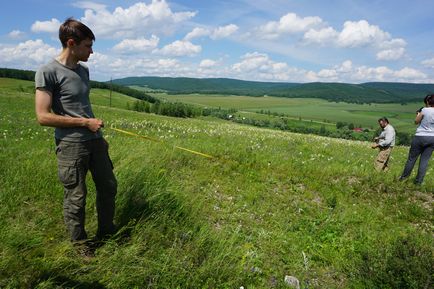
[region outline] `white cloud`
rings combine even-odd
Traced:
[[[61,24],[59,20],[55,18],[53,18],[49,21],[36,21],[31,27],[31,31],[37,33],[44,32],[53,34],[54,33],[58,33],[59,29],[59,28]]]
[[[245,54],[242,58],[242,62],[236,63],[232,66],[235,71],[238,72],[249,72],[253,70],[257,70],[260,69],[265,66],[269,63],[270,63],[270,60],[267,54],[263,54],[256,52],[252,52],[254,53],[249,53]]]
[[[318,75],[318,77],[331,80],[337,80],[338,78],[338,74],[336,70],[332,69],[323,69],[319,71],[317,75]]]
[[[345,47],[355,47],[366,46],[375,44],[379,44],[390,39],[390,34],[381,30],[378,26],[371,25],[365,20],[361,20],[357,22],[345,21],[343,30],[340,33],[337,40],[338,45]]]
[[[198,27],[195,28],[184,37],[184,39],[189,41],[195,38],[199,38],[201,37],[208,36],[212,39],[215,40],[228,37],[229,36],[236,32],[239,28],[238,26],[233,24],[228,24],[230,25],[223,26],[213,29]]]
[[[233,24],[230,24],[228,25],[216,28],[213,32],[210,37],[215,40],[216,39],[226,38],[227,37],[234,33],[238,30],[238,26]]]
[[[338,71],[342,73],[346,73],[351,72],[353,66],[351,61],[350,60],[346,60],[346,62],[345,60],[339,68],[338,66]]]
[[[280,37],[284,34],[291,34],[295,33],[304,32],[312,28],[319,27],[323,24],[322,18],[315,16],[311,16],[302,18],[298,16],[294,13],[289,13],[281,17],[279,21],[273,21],[269,22],[264,25],[259,27],[258,32],[260,33],[260,37],[267,39],[274,39]]]
[[[415,69],[406,67],[402,69],[394,72],[394,76],[399,79],[407,81],[410,80],[417,80],[422,81],[426,79],[427,79],[427,75],[424,73]]]
[[[164,55],[173,56],[192,56],[197,54],[201,52],[202,48],[198,45],[195,45],[188,41],[182,41],[178,40],[174,42],[165,46],[161,49],[159,50],[155,50],[155,53]]]
[[[184,39],[188,41],[193,40],[191,39],[198,38],[203,36],[207,36],[211,34],[210,30],[208,29],[197,27],[190,32],[186,35]]]
[[[231,72],[236,78],[245,79],[269,81],[300,81],[305,82],[306,80],[305,75],[306,71],[291,67],[288,66],[287,63],[281,62],[276,62],[269,58],[270,57],[266,54],[255,52],[251,53],[248,53],[241,57],[241,62],[236,63],[231,66]]]
[[[309,44],[332,45],[342,48],[371,47],[377,51],[376,56],[378,60],[397,60],[401,58],[405,55],[405,51],[406,41],[400,38],[392,38],[390,34],[382,30],[377,26],[369,24],[366,20],[361,20],[357,22],[346,21],[344,24],[343,30],[339,32],[330,27],[319,29],[309,29],[304,35],[303,39],[305,43]]]
[[[378,45],[380,49],[393,49],[399,47],[404,47],[407,45],[406,41],[400,38],[397,38],[388,40],[382,42]]]
[[[20,43],[15,46],[6,46],[0,45],[0,66],[7,67],[12,67],[30,69],[34,69],[43,64],[54,58],[59,51],[49,45],[44,43],[42,40],[38,39],[39,40],[29,40],[25,42]]]
[[[112,13],[101,6],[97,9],[89,7],[85,12],[85,15],[80,20],[90,27],[98,37],[107,38],[131,38],[148,35],[162,33],[170,35],[179,27],[179,23],[190,19],[196,15],[196,12],[186,11],[188,12],[172,12],[168,4],[165,0],[152,0],[151,4],[140,2],[136,3],[128,8],[117,7]]]
[[[290,67],[287,63],[274,61],[266,54],[255,52],[243,55],[237,63],[225,65],[220,60],[204,59],[198,64],[184,62],[171,58],[153,58],[154,54],[145,58],[124,56],[120,57],[95,53],[91,57],[88,63],[91,70],[91,77],[96,75],[98,79],[106,80],[111,77],[118,78],[129,76],[154,75],[177,77],[181,76],[190,77],[226,77],[249,80],[264,81],[306,82],[321,81],[327,82],[334,81],[356,83],[375,81],[393,81],[430,83],[428,76],[419,70],[407,67],[397,70],[385,66],[371,67],[354,65],[349,59],[338,65],[316,71],[309,71],[295,67]]]
[[[115,51],[124,52],[142,52],[151,51],[155,49],[158,45],[159,41],[158,37],[154,35],[149,39],[142,38],[134,39],[126,39],[115,45],[113,48]]]
[[[25,33],[19,30],[14,30],[9,33],[8,32],[8,37],[12,38],[13,39],[17,39],[22,38],[25,34]]]
[[[428,59],[421,62],[421,64],[425,66],[425,67],[432,68],[434,69],[434,58],[430,58],[432,59]]]
[[[350,61],[346,61],[339,67],[334,67],[335,71],[338,73],[338,77],[339,81],[348,82],[355,82],[357,83],[362,82],[375,81],[398,82],[419,82],[424,83],[430,81],[425,73],[415,69],[406,67],[399,70],[394,70],[388,67],[384,66],[372,67],[364,66],[354,67]]]
[[[402,47],[399,47],[395,49],[391,49],[383,50],[377,53],[377,55],[376,55],[378,60],[395,60],[399,59],[404,55],[405,51],[406,50]]]
[[[304,40],[309,43],[316,43],[321,44],[334,43],[337,38],[339,34],[338,32],[331,27],[327,27],[319,30],[311,29],[304,34]]]
[[[89,9],[97,11],[105,10],[106,9],[106,5],[93,2],[89,1],[79,1],[72,4],[75,7],[83,9]]]
[[[112,54],[107,55],[99,53],[94,53],[89,60],[88,65],[90,69],[92,79],[106,80],[111,78],[121,78],[131,76],[153,76],[151,75],[160,76],[177,77],[181,76],[192,77],[200,77],[197,67],[196,67],[190,63],[183,63],[176,59],[170,58],[136,57],[138,56],[130,57],[125,56],[119,57]]]
[[[201,61],[199,65],[200,68],[211,68],[215,66],[217,62],[213,60],[209,59],[205,59]]]

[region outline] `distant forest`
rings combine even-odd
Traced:
[[[419,102],[429,93],[434,93],[434,84],[395,83],[381,82],[372,82],[360,84],[334,83],[297,83],[263,82],[247,81],[223,78],[211,78],[205,79],[177,77],[178,78],[164,77],[130,77],[113,80],[114,83],[126,86],[139,86],[151,90],[161,90],[171,94],[188,94],[192,93],[253,96],[255,97],[270,96],[294,98],[318,98],[336,102],[359,103],[398,103],[405,104],[411,102]]]
[[[257,97],[270,96],[294,98],[318,98],[336,102],[359,103],[398,103],[405,104],[411,102],[420,102],[428,93],[434,93],[434,84],[397,83],[385,82],[373,82],[358,84],[336,83],[292,83],[247,81],[223,78],[212,78],[204,79],[179,77],[175,78],[167,77],[129,77],[120,79],[116,79],[111,82],[105,82],[91,81],[91,87],[98,88],[105,88],[153,103],[159,100],[147,94],[145,90],[157,90],[164,91],[170,94],[188,94],[193,93],[231,95],[241,95]],[[34,81],[35,71],[4,68],[0,68],[0,77],[6,77]],[[144,91],[133,89],[128,86],[138,86],[144,88]]]

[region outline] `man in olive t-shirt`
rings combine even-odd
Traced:
[[[85,228],[85,212],[87,189],[85,181],[87,172],[90,171],[96,188],[96,205],[98,216],[98,230],[96,236],[97,240],[104,238],[116,232],[113,222],[115,207],[115,198],[117,190],[117,182],[113,172],[113,167],[108,152],[108,144],[102,136],[103,121],[94,117],[89,98],[89,72],[87,67],[80,63],[87,61],[92,52],[92,46],[95,39],[93,32],[86,26],[79,21],[69,18],[60,26],[59,36],[63,49],[57,58],[38,70],[35,77],[35,109],[38,122],[42,125],[55,127],[56,152],[58,163],[58,176],[64,187],[64,220],[72,242],[88,248],[88,238]],[[94,253],[88,250],[83,253],[88,256]]]

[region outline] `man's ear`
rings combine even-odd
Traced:
[[[67,47],[71,47],[75,45],[76,44],[74,39],[70,38],[67,40]]]

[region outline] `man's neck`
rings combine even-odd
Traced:
[[[56,57],[56,60],[63,65],[69,68],[73,69],[77,68],[78,65],[78,61],[71,55],[67,49],[64,49],[59,56]]]

